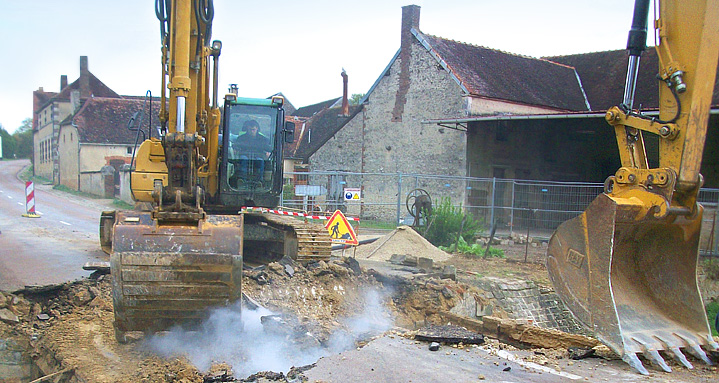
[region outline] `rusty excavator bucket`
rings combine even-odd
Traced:
[[[672,371],[659,354],[662,350],[688,368],[693,367],[679,349],[683,349],[706,363],[711,363],[701,346],[716,350],[718,344],[713,341],[698,286],[696,272],[700,231],[703,210],[699,203],[693,216],[668,215],[660,219],[642,209],[642,201],[630,198],[618,198],[603,194],[598,196],[580,216],[563,223],[551,237],[548,250],[547,267],[556,291],[574,315],[602,341],[642,374],[648,374],[636,354],[640,353],[666,371]]]
[[[150,333],[178,326],[192,328],[208,316],[208,308],[230,305],[241,298],[243,215],[211,215],[195,224],[179,223],[159,225],[150,212],[118,211],[115,218],[115,225],[112,240],[111,269],[116,337],[119,343],[126,343],[126,332],[139,331]]]

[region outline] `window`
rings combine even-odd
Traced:
[[[128,154],[132,154],[133,150],[133,148],[128,146],[126,150],[127,155]]]

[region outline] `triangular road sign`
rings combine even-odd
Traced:
[[[337,209],[328,220],[325,226],[328,230],[331,238],[333,242],[337,242],[349,245],[358,245],[358,241],[352,226],[351,226],[342,212]]]

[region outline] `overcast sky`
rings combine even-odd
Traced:
[[[224,42],[220,61],[220,89],[223,94],[231,82],[239,84],[241,97],[265,97],[281,91],[296,108],[342,96],[341,69],[345,68],[349,76],[349,93],[366,93],[400,46],[401,6],[411,4],[421,5],[420,29],[424,33],[509,52],[536,57],[624,49],[632,17],[633,1],[561,0],[437,0],[291,1],[287,0],[261,1],[216,0],[212,38]],[[79,77],[79,56],[89,56],[89,71],[120,95],[143,95],[150,89],[155,96],[160,94],[160,27],[154,13],[154,0],[0,0],[0,124],[11,133],[32,115],[32,91],[42,87],[47,91],[58,92],[63,73],[71,83]]]

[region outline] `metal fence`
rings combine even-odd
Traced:
[[[516,232],[547,239],[559,224],[580,214],[603,190],[603,183],[559,182],[489,178],[480,178],[394,173],[357,173],[339,172],[307,172],[285,173],[286,183],[282,200],[282,207],[302,211],[331,212],[340,210],[363,221],[382,222],[389,224],[412,224],[413,218],[409,211],[414,197],[423,191],[429,194],[434,204],[448,200],[454,206],[462,207],[489,228],[491,221],[496,223],[498,233],[506,235]],[[719,230],[719,225],[714,225],[719,201],[719,189],[702,188],[698,198],[705,208],[703,238],[703,250],[716,248],[713,232]]]

